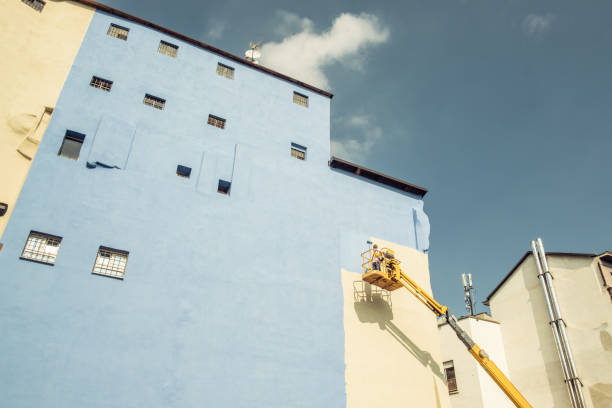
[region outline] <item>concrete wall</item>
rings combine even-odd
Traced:
[[[344,316],[347,394],[347,408],[383,407],[396,408],[411,406],[426,407],[450,407],[444,379],[440,349],[440,340],[437,332],[435,315],[406,290],[401,288],[392,292],[383,292],[361,280],[361,272],[342,269],[342,281],[344,292]],[[386,247],[394,250],[403,270],[425,289],[431,293],[427,255],[408,247],[372,238],[381,248]]]
[[[217,56],[128,21],[96,12],[67,80],[4,237],[5,245],[0,255],[0,326],[4,328],[0,341],[0,394],[10,407],[199,407],[207,405],[241,407],[343,407],[347,405],[345,346],[345,304],[342,270],[358,272],[365,243],[373,235],[422,252],[428,249],[429,222],[421,199],[328,167],[330,99]],[[31,229],[63,237],[55,267],[18,259]],[[130,251],[124,281],[90,274],[99,245]],[[86,135],[78,161],[56,155],[67,128]],[[106,35],[110,22],[131,28],[127,42]],[[177,59],[156,53],[160,39],[179,45]],[[142,104],[145,92],[167,99],[163,112]],[[92,74],[115,82],[110,93],[89,86]],[[436,400],[438,378],[424,367],[430,402]],[[422,351],[434,354],[435,338],[425,335],[413,341]],[[215,74],[218,61],[237,68],[233,81]],[[306,162],[290,157],[291,141],[308,147]],[[209,113],[228,119],[224,130],[205,124]],[[218,178],[233,181],[229,197],[216,192]],[[309,96],[308,109],[292,103],[293,90]],[[177,163],[193,168],[190,179],[175,176]],[[429,317],[421,322],[421,311],[410,324],[436,329]],[[411,382],[410,373],[405,373],[404,384]]]
[[[0,201],[9,204],[8,212],[0,219],[0,239],[8,222],[38,146],[46,128],[55,104],[94,12],[93,9],[68,1],[47,1],[42,12],[38,12],[20,1],[12,0],[0,0],[0,52],[3,61],[0,68],[0,87],[2,94],[0,101],[0,175]]]
[[[469,353],[464,345],[459,341],[454,332],[446,323],[439,327],[442,347],[442,357],[444,361],[453,360],[457,379],[458,393],[449,396],[452,408],[514,408],[512,403],[484,370]],[[482,318],[473,317],[459,319],[459,324],[481,348],[485,350],[498,367],[508,376],[508,368],[499,323]]]
[[[517,387],[521,390],[532,405],[539,407],[571,407],[569,400],[557,352],[549,325],[544,296],[538,280],[534,259],[530,255],[490,300],[493,317],[501,321],[502,333],[511,376]],[[612,406],[612,308],[609,296],[604,288],[600,272],[597,268],[596,257],[551,255],[548,259],[562,315],[567,325],[567,331],[579,374],[584,384],[583,389],[588,407],[605,408]]]

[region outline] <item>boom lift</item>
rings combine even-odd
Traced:
[[[390,291],[403,287],[409,291],[438,317],[444,317],[457,336],[467,348],[470,353],[514,404],[519,408],[533,408],[518,390],[490,358],[484,350],[479,347],[459,325],[454,315],[449,311],[448,307],[440,304],[400,269],[400,261],[395,258],[394,251],[387,248],[378,249],[374,248],[362,253],[363,280],[371,284]]]

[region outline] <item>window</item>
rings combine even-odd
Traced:
[[[218,185],[218,192],[222,194],[229,195],[230,190],[231,186],[231,182],[220,179]]]
[[[41,13],[46,3],[44,1],[40,0],[23,0],[21,1],[35,10]]]
[[[102,246],[100,245],[92,273],[95,274],[121,279],[125,278],[124,277],[127,262],[128,252],[114,249]]]
[[[61,146],[58,152],[58,155],[69,159],[78,160],[80,151],[85,137],[85,135],[80,133],[69,130],[67,130],[65,135]]]
[[[129,29],[115,24],[111,24],[107,32],[107,35],[126,41],[128,37]]]
[[[294,143],[291,143],[291,156],[296,158],[300,160],[305,160],[306,158],[306,152],[307,148],[298,144]]]
[[[163,110],[165,106],[165,100],[148,94],[146,94],[143,103],[146,105],[148,105],[160,110]]]
[[[90,86],[101,89],[105,91],[110,92],[113,82],[105,79],[94,76],[93,76],[90,82]]]
[[[179,47],[170,43],[164,41],[160,41],[160,43],[158,47],[158,52],[165,55],[175,58],[177,55],[178,49]]]
[[[29,235],[21,256],[20,259],[24,259],[47,264],[54,265],[62,238],[57,236],[31,231]]]
[[[216,71],[218,75],[225,77],[229,79],[233,79],[234,77],[234,68],[225,65],[220,63],[218,63]]]
[[[296,104],[306,107],[308,107],[308,96],[295,92],[293,94],[293,102]]]
[[[183,177],[185,178],[189,178],[192,170],[190,167],[187,167],[182,165],[178,165],[177,168],[176,172],[177,176]]]
[[[226,121],[225,119],[218,117],[217,117],[213,115],[209,115],[207,124],[223,129],[224,129]]]
[[[455,370],[453,360],[443,362],[443,365],[446,377],[449,394],[454,394],[458,393],[458,389],[455,374]]]

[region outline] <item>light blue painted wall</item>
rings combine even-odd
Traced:
[[[329,407],[345,407],[343,307],[340,267],[359,270],[360,253],[370,235],[417,248],[427,251],[429,227],[422,200],[328,167],[330,134],[330,99],[131,22],[96,12],[69,76],[3,239],[4,248],[0,254],[0,350],[0,398],[7,407]],[[18,260],[30,229],[63,236],[55,267]],[[130,252],[124,281],[90,274],[100,244]],[[87,135],[78,162],[56,156],[67,128]],[[111,22],[131,28],[127,42],[105,35]],[[93,74],[114,81],[110,94],[88,86]],[[143,104],[145,92],[167,99],[165,110],[157,110]],[[156,52],[160,39],[179,45],[177,59]],[[309,147],[306,162],[289,156],[291,141]],[[216,184],[219,177],[233,179],[230,197],[216,193]],[[233,81],[215,74],[218,61],[236,68]],[[294,89],[310,97],[307,110],[291,102]],[[206,124],[208,113],[228,119],[224,130]],[[175,176],[177,163],[193,167],[190,180]],[[122,169],[87,168],[86,161],[112,162]]]

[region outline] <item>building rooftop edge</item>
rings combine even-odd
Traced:
[[[488,307],[491,299],[495,294],[512,275],[525,260],[533,251],[527,251],[502,280],[493,290],[482,303]],[[588,257],[595,257],[599,255],[590,253],[580,253],[558,252],[546,252],[546,255],[559,256],[565,256]]]
[[[250,67],[305,88],[329,98],[333,98],[333,94],[288,76],[254,63],[202,42],[164,27],[151,22],[116,9],[98,2],[91,0],[70,0],[72,1],[104,11],[149,27],[194,45],[232,60],[236,62]]]
[[[346,171],[358,176],[392,187],[399,190],[415,194],[423,198],[428,191],[427,189],[426,189],[407,182],[364,167],[338,158],[332,155],[328,163],[329,167]]]
[[[493,319],[488,313],[485,312],[474,315],[468,315],[457,318],[459,321],[471,318],[477,320],[486,321],[492,323],[499,324],[501,323],[497,320]],[[442,317],[438,322],[438,327],[448,324],[448,323],[445,317]]]

